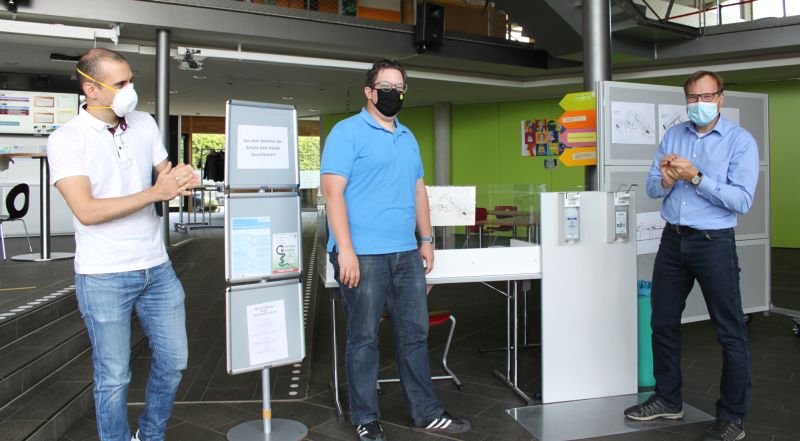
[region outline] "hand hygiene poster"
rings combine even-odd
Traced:
[[[237,143],[237,169],[289,169],[289,144],[288,129],[284,127],[245,125],[237,125],[237,132],[238,136]]]
[[[231,279],[237,279],[270,275],[271,267],[271,231],[270,216],[263,217],[241,217],[231,219],[232,230],[231,235]]]

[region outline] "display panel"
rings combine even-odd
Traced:
[[[0,90],[0,134],[45,135],[51,133],[74,117],[78,114],[79,98],[78,94],[65,93]]]

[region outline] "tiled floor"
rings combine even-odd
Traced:
[[[185,375],[167,434],[167,440],[182,441],[225,440],[227,430],[239,423],[259,418],[261,411],[258,373],[229,377],[225,372],[222,232],[208,230],[189,233],[193,240],[172,255],[186,289],[190,351],[190,366]],[[504,368],[504,353],[479,354],[478,348],[504,343],[504,299],[479,285],[447,285],[437,287],[430,295],[431,308],[450,308],[459,319],[448,363],[464,382],[464,390],[458,390],[451,382],[441,381],[434,384],[446,407],[454,414],[468,418],[473,424],[473,431],[451,438],[469,441],[534,440],[533,436],[506,415],[505,410],[523,404],[493,377],[492,370]],[[767,317],[758,314],[750,325],[754,361],[753,400],[746,426],[748,440],[788,441],[800,439],[800,341],[791,332],[791,319],[774,314]],[[300,421],[309,428],[309,441],[357,440],[349,421],[336,420],[328,387],[331,366],[328,300],[326,292],[318,292],[314,331],[307,361],[309,382],[307,399],[273,402],[273,417]],[[686,324],[683,329],[684,399],[695,407],[712,414],[719,389],[720,350],[709,322]],[[774,301],[780,306],[797,308],[800,304],[800,290],[794,279],[800,274],[800,250],[776,250],[772,253]],[[391,441],[440,439],[444,437],[412,433],[398,385],[385,385],[381,401],[382,418]],[[598,438],[604,440],[696,440],[706,427],[703,423],[667,429]],[[535,350],[523,352],[521,370],[524,390],[532,394],[539,390],[539,353]],[[89,415],[71,429],[62,441],[96,440],[93,416]],[[381,365],[383,374],[392,375],[394,362],[389,327],[383,327],[381,338]],[[146,352],[134,365],[135,371],[130,396],[132,401],[139,402],[148,361]],[[430,338],[432,366],[436,371],[446,333],[445,327],[432,328]],[[67,278],[68,269],[59,268],[43,279],[54,281]],[[530,325],[529,339],[536,340],[539,324],[535,319]],[[18,282],[36,278],[34,269],[25,269]],[[129,409],[133,426],[141,405],[134,404]],[[536,298],[530,298],[530,317],[536,317]]]

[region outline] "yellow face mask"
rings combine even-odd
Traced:
[[[120,89],[117,89],[93,78],[79,69],[75,69],[79,74],[92,81],[102,86],[115,92],[115,95],[111,106],[87,106],[87,109],[112,109],[118,117],[123,117],[134,110],[138,102],[138,98],[132,82]]]

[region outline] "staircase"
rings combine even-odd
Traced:
[[[74,285],[39,297],[1,315],[0,326],[0,441],[52,441],[61,438],[73,424],[93,409],[91,349],[87,331],[78,309]],[[133,351],[137,354],[144,348],[144,335],[136,320],[132,332]]]

